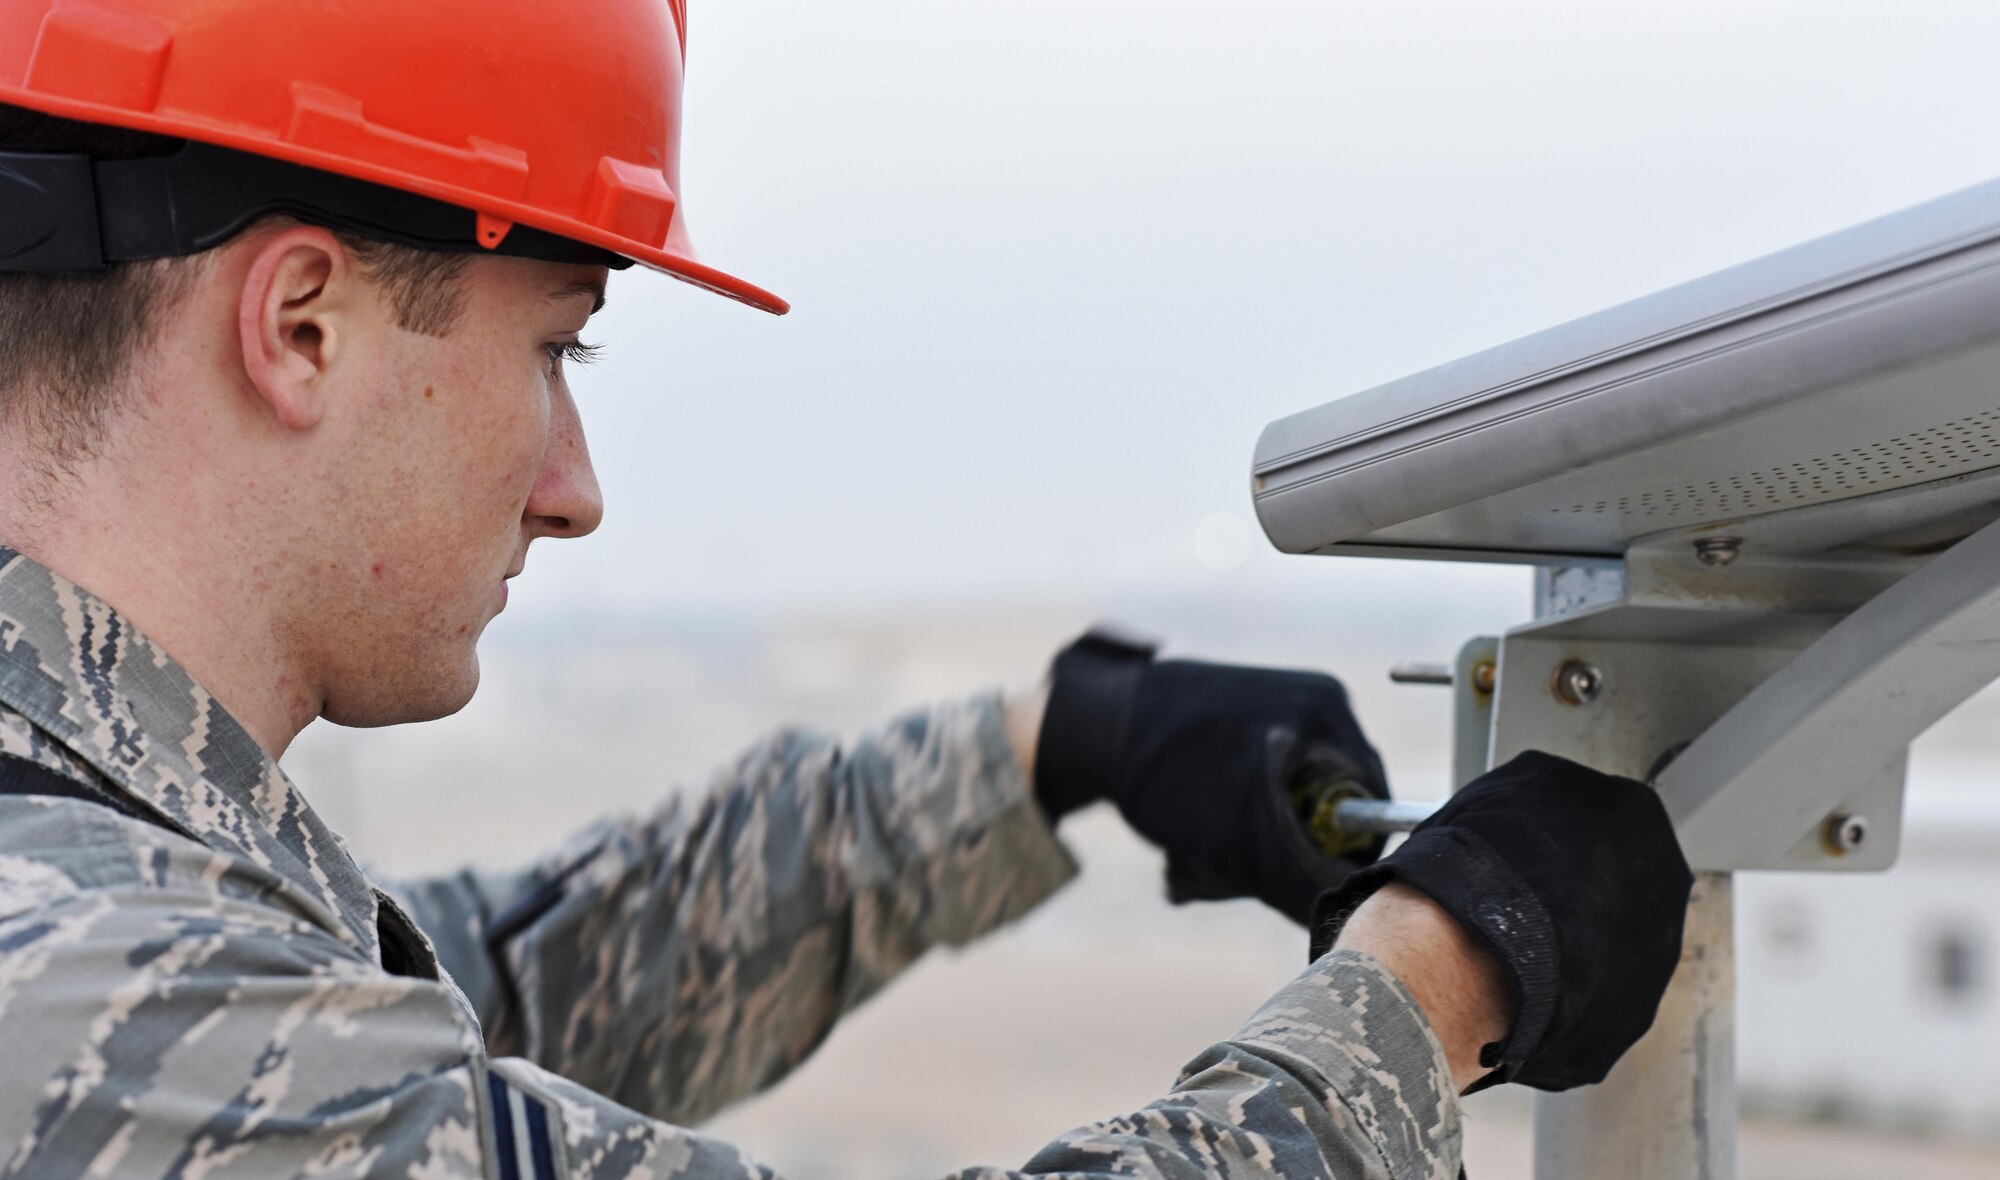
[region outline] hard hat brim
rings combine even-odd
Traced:
[[[0,102],[28,107],[55,116],[178,138],[190,139],[265,156],[413,193],[470,209],[499,233],[517,223],[609,251],[647,268],[778,316],[790,310],[788,302],[767,290],[704,263],[687,250],[676,250],[626,237],[572,217],[417,174],[274,139],[234,126],[198,124],[186,119],[166,118],[0,84]]]

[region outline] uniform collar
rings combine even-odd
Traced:
[[[0,699],[190,837],[216,850],[240,855],[277,874],[329,911],[332,929],[373,959],[379,956],[376,892],[335,834],[323,823],[288,777],[232,716],[175,661],[99,598],[9,547],[0,546]]]

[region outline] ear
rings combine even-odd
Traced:
[[[348,253],[332,233],[320,227],[298,226],[283,230],[256,245],[243,282],[238,309],[242,360],[249,383],[279,424],[290,430],[307,430],[317,425],[325,411],[329,371],[340,357],[357,275]]]

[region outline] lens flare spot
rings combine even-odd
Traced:
[[[1195,531],[1195,555],[1202,565],[1215,570],[1231,570],[1243,564],[1251,554],[1254,543],[1254,532],[1249,525],[1234,513],[1219,512],[1206,515]]]

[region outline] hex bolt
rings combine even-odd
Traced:
[[[1596,700],[1603,686],[1603,675],[1597,667],[1582,660],[1572,659],[1563,662],[1556,670],[1553,685],[1555,693],[1560,700],[1572,705],[1584,705]]]
[[[1837,856],[1857,851],[1864,845],[1868,832],[1868,821],[1862,816],[1838,812],[1828,817],[1823,828],[1823,840],[1829,852]]]
[[[1719,568],[1731,564],[1740,554],[1743,539],[1732,536],[1717,536],[1697,539],[1694,544],[1697,560],[1706,567]]]

